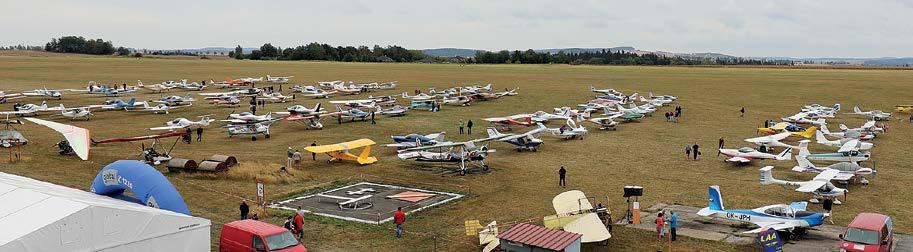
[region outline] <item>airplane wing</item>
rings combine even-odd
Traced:
[[[341,143],[328,145],[314,146],[309,146],[305,147],[305,151],[306,150],[313,153],[323,153],[337,151],[347,150],[362,147],[373,145],[376,143],[369,139],[359,139],[357,140]]]
[[[744,233],[758,233],[768,229],[781,230],[788,229],[796,227],[794,224],[779,222],[781,223],[771,223],[757,222],[759,223],[754,223],[759,225],[760,227],[758,228],[743,232]]]
[[[857,139],[853,139],[853,140],[848,141],[842,145],[838,151],[838,152],[842,153],[849,152],[855,150],[857,150],[857,146],[859,145],[859,141]]]
[[[0,115],[15,115],[26,114],[30,114],[35,113],[32,111],[2,111],[4,112],[0,112]]]
[[[802,119],[808,116],[806,115],[808,114],[804,113],[801,112],[787,118],[790,119],[794,121],[797,121]]]
[[[509,119],[505,117],[495,117],[493,118],[484,118],[483,120],[490,122],[501,122],[506,121]]]
[[[746,157],[733,157],[726,160],[728,162],[735,162],[746,163],[751,161],[753,159]]]
[[[864,128],[870,128],[875,126],[875,121],[868,121],[861,127]]]
[[[825,181],[825,182],[835,178],[836,177],[840,174],[840,171],[835,169],[826,169],[820,173],[815,177],[812,179],[815,181]]]
[[[424,146],[411,148],[404,150],[400,151],[403,152],[410,152],[424,150],[439,148],[443,148],[464,145],[469,142],[442,142],[435,145],[429,146]]]
[[[90,130],[73,126],[45,120],[34,118],[25,118],[25,119],[37,124],[45,126],[61,133],[69,143],[69,144],[80,159],[84,160],[88,160],[90,147],[89,145],[90,139],[89,131]]]
[[[795,190],[799,192],[804,192],[808,193],[813,192],[822,187],[822,186],[826,186],[827,180],[811,180],[813,181],[803,182],[800,187],[799,187]],[[816,178],[821,175],[820,173]]]
[[[587,212],[594,209],[586,197],[584,193],[578,190],[572,190],[556,195],[553,199],[552,203],[556,213],[560,216],[571,213],[576,213],[584,211],[579,218],[566,224],[562,227],[565,231],[582,234],[581,243],[601,241],[609,239],[611,235],[594,212]]]
[[[154,127],[149,129],[152,130],[156,130],[154,131],[161,130],[171,130],[182,129],[186,127],[184,126],[165,126],[163,127]]]

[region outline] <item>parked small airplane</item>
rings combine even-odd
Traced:
[[[758,133],[766,134],[771,135],[778,134],[784,132],[791,132],[790,136],[811,139],[814,135],[818,128],[819,127],[814,126],[807,128],[807,129],[791,123],[785,122],[780,122],[768,128],[758,128]]]
[[[14,108],[14,111],[8,111],[0,112],[0,115],[6,115],[29,116],[37,116],[39,112],[50,110],[47,106],[46,102],[42,101],[41,105],[29,104],[21,105]]]
[[[655,110],[655,108],[643,108],[635,106],[635,104],[631,103],[629,108],[625,108],[620,104],[616,104],[616,110],[617,112],[626,113],[634,113],[639,114],[648,115],[652,114]]]
[[[304,116],[308,116],[320,114],[321,114],[327,111],[326,110],[322,108],[320,103],[317,103],[313,109],[308,108],[302,105],[295,105],[288,107],[287,108],[287,113],[291,115]]]
[[[441,143],[431,146],[416,147],[398,151],[400,152],[396,155],[401,159],[406,160],[410,159],[421,162],[428,162],[451,163],[459,164],[460,175],[465,175],[469,167],[473,165],[480,167],[485,171],[489,170],[489,166],[485,162],[489,153],[495,153],[495,149],[490,149],[486,146],[476,146],[475,143],[480,142],[495,140],[491,138],[484,139],[478,139],[465,142],[457,142]],[[431,149],[437,149],[442,151],[437,152],[427,151]],[[449,149],[443,152],[444,147]]]
[[[238,79],[239,80],[245,83],[252,83],[261,82],[265,79],[262,77],[257,78],[247,77],[243,77]]]
[[[264,115],[256,115],[252,113],[248,112],[243,112],[236,114],[230,114],[229,117],[230,119],[221,120],[221,121],[230,123],[235,124],[247,124],[254,123],[271,121],[275,118],[272,117],[272,111]]]
[[[832,117],[837,112],[841,109],[841,104],[837,103],[836,103],[831,107],[829,107],[818,104],[814,104],[804,105],[801,109],[802,112],[823,112],[830,115]]]
[[[152,101],[155,103],[165,104],[170,106],[187,104],[197,101],[190,94],[186,94],[188,95],[182,97],[174,95],[170,96],[163,97],[156,101]]]
[[[830,140],[826,137],[822,131],[818,131],[816,134],[816,143],[828,146],[841,148],[845,145],[851,142],[854,142],[856,146],[854,146],[860,150],[867,150],[871,149],[874,145],[873,143],[860,141],[860,140],[852,138],[842,138],[838,140]]]
[[[896,105],[895,108],[895,112],[900,113],[913,114],[913,105]]]
[[[293,89],[291,90],[302,93],[302,95],[306,97],[319,98],[329,98],[329,95],[336,93],[337,91],[333,90],[331,91],[327,91],[317,88],[313,86],[295,86],[291,88]]]
[[[402,94],[402,98],[412,100],[430,100],[435,98],[435,96],[430,95],[422,93],[413,96],[409,96],[408,93],[404,92]]]
[[[238,97],[243,96],[247,97],[252,96],[258,96],[262,91],[262,89],[256,88],[247,88],[243,89],[238,89],[228,92],[203,93],[198,94],[204,96],[208,99],[212,99],[210,97],[236,96]]]
[[[60,90],[49,90],[46,88],[42,88],[44,89],[36,89],[31,92],[24,92],[20,94],[26,96],[42,97],[46,97],[55,99],[60,100],[62,97]]]
[[[820,173],[826,170],[831,169],[840,171],[840,174],[835,177],[834,180],[850,182],[849,180],[854,179],[866,186],[869,182],[867,177],[876,175],[875,167],[869,168],[860,166],[857,162],[840,162],[824,167],[819,167],[810,162],[809,160],[801,156],[796,156],[797,164],[792,170],[798,172],[807,172]]]
[[[724,161],[729,162],[748,163],[756,159],[765,159],[786,160],[790,160],[791,156],[790,149],[786,149],[779,154],[775,155],[759,151],[752,148],[746,147],[737,149],[719,149],[720,153],[728,157],[729,158]]]
[[[284,103],[295,98],[293,94],[293,96],[285,96],[278,92],[274,92],[268,94],[264,93],[261,97],[265,100],[274,103]]]
[[[348,108],[371,109],[375,109],[377,106],[376,102],[372,99],[364,99],[362,100],[348,100],[330,101],[331,104],[335,104],[338,108],[340,106]]]
[[[192,121],[188,119],[184,118],[177,118],[170,121],[166,122],[166,126],[162,127],[155,127],[149,129],[151,130],[163,130],[174,131],[179,129],[194,128],[194,127],[199,128],[207,127],[216,120],[210,118],[211,115],[203,115],[201,116],[197,116],[201,119],[198,121]]]
[[[293,114],[282,119],[285,121],[306,121],[307,129],[321,129],[324,127],[321,121],[322,118],[327,117],[337,116],[341,116],[342,112],[337,112],[327,113],[326,111],[320,110],[321,112],[317,113],[303,114]]]
[[[355,108],[344,110],[338,106],[337,107],[338,113],[335,115],[339,118],[338,122],[341,123],[345,119],[350,119],[350,122],[357,119],[363,121],[364,121],[369,117],[371,113],[366,112],[359,109]]]
[[[801,112],[789,117],[785,117],[781,118],[782,121],[800,124],[809,124],[814,125],[820,127],[827,124],[826,119],[822,118],[817,118],[817,120],[813,120],[809,119],[809,114],[806,112]]]
[[[817,153],[813,154],[809,152],[808,148],[809,140],[801,140],[799,146],[799,154],[796,156],[802,156],[807,158],[808,160],[817,161],[846,162],[856,162],[865,161],[869,159],[871,155],[870,152],[864,151],[859,151],[854,144],[850,143],[843,145],[837,152],[831,153]]]
[[[425,135],[415,134],[401,135],[399,136],[395,135],[391,137],[395,143],[382,145],[388,147],[394,147],[400,149],[411,148],[425,146],[431,146],[435,145],[439,143],[444,143],[445,132],[440,132],[438,133],[432,133]]]
[[[745,141],[757,144],[757,145],[761,146],[762,152],[770,152],[772,149],[772,147],[783,147],[793,149],[798,149],[798,147],[790,145],[780,142],[780,141],[788,137],[793,133],[789,132],[784,132],[773,135],[765,136],[745,139]]]
[[[470,105],[472,100],[470,97],[466,96],[449,96],[451,97],[446,97],[442,99],[442,104],[449,105],[469,106]]]
[[[567,139],[572,139],[576,138],[582,140],[588,132],[584,126],[578,124],[572,120],[568,119],[565,124],[558,128],[546,128],[545,130],[553,135]],[[544,127],[543,125],[539,128]]]
[[[498,127],[509,130],[511,125],[516,125],[529,127],[533,125],[532,116],[528,114],[520,114],[506,117],[502,117],[484,118],[483,120],[487,121],[493,124]]]
[[[279,76],[275,77],[268,75],[267,76],[267,82],[274,83],[288,83],[293,76]]]
[[[206,86],[196,82],[189,83],[188,84],[186,78],[179,83],[177,83],[175,87],[178,88],[190,91],[200,91],[204,90]]]
[[[820,198],[830,198],[834,199],[834,204],[843,204],[836,198],[840,196],[845,196],[848,190],[834,186],[830,181],[840,175],[840,170],[826,169],[809,181],[786,181],[773,178],[772,173],[773,166],[765,166],[759,170],[760,172],[760,183],[763,185],[768,185],[773,184],[794,186],[798,187],[795,190],[799,192],[811,193],[815,196],[808,202],[817,203]]]
[[[677,100],[678,98],[677,96],[667,95],[655,95],[651,92],[649,92],[649,97],[653,99],[661,98],[661,99],[673,101]]]
[[[346,87],[343,85],[335,85],[337,86],[333,86],[333,88],[336,92],[341,93],[347,95],[351,95],[360,94],[362,91],[362,89],[352,88]]]
[[[598,117],[587,119],[586,121],[596,124],[599,129],[604,130],[610,129],[615,130],[617,130],[617,126],[619,123],[615,121],[614,120],[614,119],[625,115],[623,114],[616,114],[616,115],[605,117]]]
[[[90,111],[90,107],[69,108],[65,108],[63,104],[60,104],[59,109],[61,111],[61,115],[72,120],[84,118],[87,122],[93,114]]]
[[[544,142],[535,136],[548,129],[542,124],[538,124],[539,126],[535,129],[526,132],[521,134],[506,134],[498,132],[495,127],[488,127],[487,130],[488,136],[496,141],[504,142],[515,146],[517,151],[520,152],[524,150],[529,150],[537,153],[538,147]]]
[[[860,115],[869,117],[876,121],[885,121],[890,119],[892,114],[879,110],[865,111],[861,111],[858,106],[854,106],[854,112],[852,113],[845,113],[847,114],[856,115]]]
[[[590,91],[597,93],[599,93],[605,95],[613,95],[622,96],[623,94],[613,89],[598,89],[593,86],[591,86],[590,89]]]
[[[517,90],[519,89],[518,87],[511,90],[504,89],[506,90],[502,92],[495,92],[494,94],[499,97],[508,96],[516,96],[518,95]]]
[[[141,80],[137,80],[137,86],[141,88],[145,88],[150,90],[154,93],[161,93],[171,89],[175,87],[172,85],[168,85],[164,82],[162,83],[154,84],[147,86],[145,86]]]
[[[747,222],[760,227],[742,233],[758,233],[770,229],[789,232],[790,236],[794,239],[806,233],[807,228],[815,227],[823,224],[825,218],[829,217],[830,213],[816,212],[806,212],[807,202],[794,202],[788,205],[784,204],[769,205],[753,209],[737,209],[729,210],[725,209],[719,186],[715,185],[709,187],[709,206],[698,211],[697,214],[701,216],[719,218],[742,222]]]
[[[875,135],[885,133],[887,129],[887,126],[883,124],[880,126],[876,125],[876,121],[868,121],[862,126],[858,128],[850,128],[843,124],[839,124],[839,128],[844,131],[857,131],[861,132]]]
[[[362,165],[371,164],[377,162],[377,157],[370,156],[371,146],[375,144],[375,142],[369,139],[360,139],[352,141],[336,144],[316,146],[306,146],[304,150],[317,154],[325,153],[332,158],[328,162],[340,160],[345,160],[354,161]],[[350,153],[350,150],[363,147],[364,148],[361,153],[357,156]]]
[[[209,103],[217,106],[226,107],[239,107],[240,105],[241,100],[237,96],[227,95],[223,95],[225,96],[211,97],[210,97],[205,98],[211,101]]]
[[[160,104],[153,106],[149,106],[149,104],[147,103],[143,103],[143,109],[133,110],[130,111],[138,111],[151,112],[154,114],[168,114],[171,109],[187,107],[191,106],[191,104],[182,105],[174,106],[170,106],[166,104]]]
[[[257,138],[256,136],[262,134],[265,138],[269,139],[270,137],[269,129],[272,124],[281,119],[269,119],[271,120],[248,123],[236,124],[230,124],[222,127],[227,128],[227,132],[230,139],[233,135],[251,135],[251,140],[256,142]]]
[[[380,106],[377,106],[376,111],[377,114],[385,115],[394,117],[401,116],[405,116],[409,109],[398,105],[388,108],[384,108]]]
[[[18,99],[24,97],[21,93],[8,93],[5,91],[0,91],[0,103],[5,103],[9,100],[14,99]]]

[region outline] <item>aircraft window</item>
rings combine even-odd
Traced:
[[[763,211],[767,214],[777,216],[783,216],[785,215],[784,210],[782,207],[773,207]]]
[[[753,152],[754,150],[754,149],[746,147],[744,147],[739,149],[739,152],[746,153]]]

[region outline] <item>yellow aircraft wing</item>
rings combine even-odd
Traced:
[[[781,122],[774,125],[775,126],[770,127],[770,129],[777,130],[782,130],[786,129],[789,125],[790,124],[785,122]]]
[[[356,140],[342,143],[328,145],[312,146],[305,147],[305,150],[314,153],[322,153],[333,152],[338,151],[349,150],[362,147],[370,146],[376,144],[373,140],[367,139],[360,139]]]

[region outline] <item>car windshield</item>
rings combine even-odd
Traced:
[[[295,246],[299,244],[295,237],[288,231],[286,231],[281,233],[268,236],[265,238],[268,248],[273,251],[280,250]]]
[[[843,239],[846,241],[863,244],[879,244],[878,232],[869,230],[865,230],[856,228],[848,228]]]

